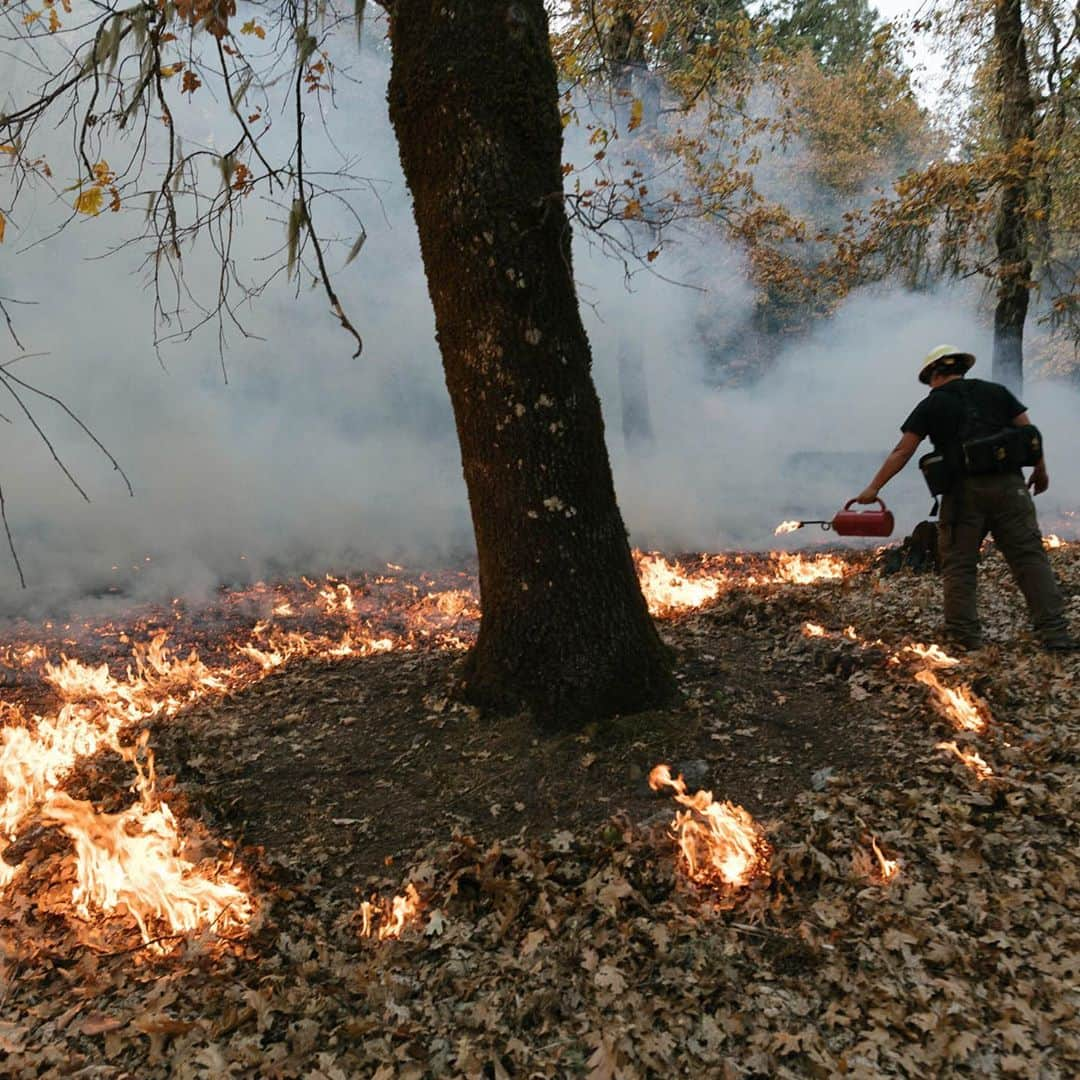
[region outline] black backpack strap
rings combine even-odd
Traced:
[[[979,434],[979,427],[989,426],[981,414],[973,396],[973,389],[971,384],[961,379],[958,386],[958,390],[964,411],[964,417],[959,431],[957,440],[961,445]]]

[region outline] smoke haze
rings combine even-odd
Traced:
[[[30,590],[21,592],[11,563],[0,561],[0,611],[11,614],[43,610],[66,596],[120,589],[129,597],[199,596],[220,583],[277,574],[369,567],[390,560],[421,566],[463,557],[473,546],[458,452],[412,218],[385,107],[386,60],[369,49],[359,65],[360,84],[339,97],[341,124],[379,196],[360,198],[368,239],[359,259],[338,273],[337,288],[366,345],[358,361],[317,290],[295,298],[281,278],[246,315],[262,342],[231,336],[225,384],[212,330],[154,357],[148,292],[133,252],[92,262],[117,237],[123,218],[81,219],[46,245],[12,256],[51,227],[57,210],[43,199],[9,231],[1,294],[40,300],[38,307],[14,309],[27,350],[49,352],[11,369],[66,402],[103,441],[129,474],[137,494],[131,499],[110,465],[48,401],[28,400],[92,501],[87,505],[64,479],[12,400],[0,406],[0,484]],[[779,355],[771,375],[750,388],[718,388],[701,336],[736,350],[754,309],[737,250],[689,240],[661,259],[663,274],[704,292],[639,273],[627,290],[622,266],[581,241],[574,252],[622,511],[635,544],[677,551],[772,547],[775,524],[791,517],[829,517],[869,480],[923,390],[914,379],[919,357],[935,344],[952,340],[980,356],[974,374],[989,377],[990,338],[972,293],[907,294],[898,290],[861,292],[832,319]],[[1053,491],[1039,501],[1042,514],[1080,504],[1080,483],[1061,466],[1080,459],[1076,400],[1058,387],[1034,384],[1026,399],[1048,443]],[[620,362],[635,367],[645,388],[654,440],[628,444],[623,437]],[[929,500],[913,465],[885,491],[904,533],[925,514]],[[244,249],[264,254],[284,241],[284,224],[252,196],[244,225]],[[195,282],[215,279],[213,257],[192,252],[184,264]],[[782,538],[785,547],[828,542],[831,536],[810,529]]]

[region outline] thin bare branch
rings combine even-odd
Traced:
[[[2,486],[0,486],[0,519],[3,525],[9,548],[19,579],[21,588],[26,589],[26,581],[14,542],[6,512],[6,504]]]

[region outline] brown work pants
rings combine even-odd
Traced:
[[[1024,596],[1036,634],[1044,642],[1068,636],[1063,600],[1044,549],[1032,498],[1019,471],[1013,473],[965,477],[953,492],[943,496],[939,526],[939,547],[943,575],[945,628],[948,638],[975,645],[982,637],[976,601],[977,567],[981,543],[989,532],[1004,556],[1016,582]]]

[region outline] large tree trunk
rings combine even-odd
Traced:
[[[591,354],[579,313],[571,269],[570,232],[562,203],[561,130],[556,79],[543,0],[399,0],[391,6],[392,71],[388,101],[414,209],[448,388],[454,410],[478,551],[482,614],[478,640],[466,663],[465,693],[472,702],[499,709],[530,708],[546,719],[566,722],[652,707],[673,694],[670,661],[642,598],[613,487],[600,409],[590,372]]]
[[[998,74],[1000,135],[1002,150],[1013,158],[1010,178],[1003,184],[995,230],[999,280],[994,322],[993,377],[1019,395],[1022,389],[1023,367],[1023,331],[1029,304],[1029,293],[1032,268],[1026,215],[1035,119],[1035,109],[1026,54],[1021,0],[997,0],[994,15],[994,42]]]

